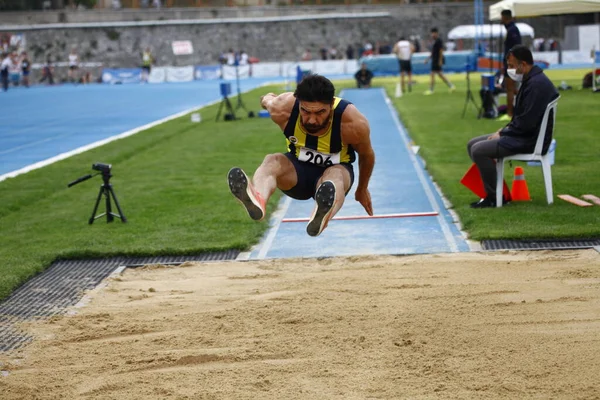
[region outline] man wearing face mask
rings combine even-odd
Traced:
[[[501,20],[506,29],[506,37],[504,43],[504,79],[507,96],[507,114],[499,118],[507,121],[513,116],[513,106],[516,89],[516,85],[514,80],[507,72],[507,59],[509,50],[513,48],[513,47],[522,43],[520,32],[513,19],[511,10],[503,10],[501,13]]]
[[[507,60],[507,72],[515,81],[523,83],[516,98],[516,104],[513,117],[509,124],[494,133],[477,137],[469,141],[467,148],[469,156],[478,167],[487,195],[488,196],[470,205],[474,208],[496,207],[496,182],[498,178],[496,172],[495,159],[515,154],[533,152],[543,117],[548,104],[558,97],[558,92],[553,84],[538,66],[533,65],[533,57],[531,51],[523,45],[517,45],[509,50]],[[543,154],[547,152],[552,139],[553,121],[552,115],[548,121],[544,139]]]
[[[288,153],[268,154],[250,180],[241,168],[232,168],[228,175],[229,186],[232,193],[244,206],[252,220],[262,220],[266,213],[266,204],[276,188],[292,198],[302,200],[315,199],[315,207],[307,227],[307,233],[311,236],[319,236],[330,220],[339,211],[354,181],[353,163],[357,153],[359,160],[359,175],[355,198],[364,208],[369,215],[374,215],[368,185],[376,159],[371,145],[369,123],[352,103],[334,96],[335,88],[329,80],[316,74],[308,74],[298,85],[295,91],[276,95],[270,92],[261,98],[261,106],[269,111],[271,118],[282,130],[287,142]]]

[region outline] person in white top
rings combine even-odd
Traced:
[[[77,77],[77,73],[79,66],[79,58],[78,56],[75,48],[73,48],[68,56],[68,78],[70,82],[75,82]]]
[[[405,76],[408,75],[408,88],[411,92],[412,74],[412,68],[411,57],[415,50],[414,45],[403,37],[401,37],[399,41],[394,45],[393,51],[396,55],[398,59],[399,63],[400,75],[400,79],[403,93],[406,91]]]
[[[229,50],[226,54],[227,65],[235,65],[235,54],[233,50],[234,49],[229,49]]]
[[[249,57],[247,53],[243,50],[240,53],[239,65],[248,65]]]

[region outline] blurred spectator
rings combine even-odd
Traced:
[[[87,84],[91,83],[92,79],[91,73],[89,71],[85,71],[82,75],[80,79],[79,78],[79,83],[83,84]]]
[[[320,52],[321,60],[327,60],[328,58],[328,49],[326,47],[322,47],[319,51]]]
[[[304,61],[308,61],[312,60],[312,56],[310,50],[308,49],[306,49],[302,55],[301,60]]]
[[[336,48],[335,47],[331,47],[329,50],[329,53],[330,59],[334,60],[337,59],[337,53],[338,53]]]
[[[153,0],[152,5],[153,3],[153,5],[156,9],[160,9],[161,7],[161,0]]]
[[[241,50],[240,53],[239,61],[239,65],[248,65],[249,61],[249,59],[248,54],[244,51],[246,50]]]
[[[373,73],[368,69],[365,63],[361,63],[361,69],[355,73],[355,78],[357,83],[357,87],[360,88],[370,88],[371,84],[371,81],[373,77]]]
[[[4,91],[8,91],[9,81],[9,69],[10,69],[12,65],[12,61],[11,57],[9,53],[5,53],[4,52],[2,61],[0,65],[0,79],[2,83],[2,87]]]
[[[374,54],[372,44],[367,42],[365,45],[363,50],[361,56],[369,56]]]
[[[6,33],[5,33],[0,36],[0,51],[3,53],[8,53],[9,48],[10,44],[10,34]]]
[[[148,79],[151,72],[151,68],[154,63],[154,59],[150,49],[151,48],[147,47],[142,54],[142,70],[141,81],[144,82],[148,82]]]
[[[446,44],[446,51],[450,52],[455,51],[456,47],[456,42],[455,44],[454,40],[450,39]]]
[[[353,46],[349,44],[346,49],[346,57],[349,61],[350,60],[354,59],[354,48]]]
[[[378,54],[383,55],[391,54],[392,52],[392,46],[386,43],[384,44],[378,45],[379,51],[378,49]]]
[[[11,65],[9,68],[10,81],[12,82],[13,86],[18,86],[20,82],[21,78],[20,63],[20,59],[16,51],[11,52]]]
[[[78,72],[79,66],[79,57],[77,53],[75,48],[73,48],[68,56],[68,78],[69,82],[75,82],[77,79]]]
[[[25,87],[29,87],[30,84],[29,79],[30,72],[31,66],[30,60],[28,58],[27,54],[24,50],[21,55],[21,64],[22,78],[22,82]]]
[[[413,51],[416,53],[421,52],[421,48],[420,37],[419,35],[413,35],[415,36],[410,36],[409,40],[410,39],[413,43],[414,47],[415,50]]]
[[[230,48],[226,54],[227,65],[234,65],[236,60],[235,58],[235,54],[233,50],[233,49]]]
[[[534,51],[540,52],[543,51],[544,47],[544,43],[545,39],[543,38],[537,38],[533,40],[533,45]]]
[[[51,62],[51,58],[49,57],[48,56],[47,61],[42,70],[42,78],[40,79],[40,83],[41,83],[47,80],[48,84],[52,85],[54,84],[54,80],[53,76],[54,70]]]

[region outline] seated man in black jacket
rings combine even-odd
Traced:
[[[533,57],[531,51],[523,45],[518,45],[511,48],[507,55],[508,73],[512,79],[522,84],[516,98],[516,104],[513,117],[509,124],[494,133],[477,137],[470,140],[467,147],[469,156],[478,167],[487,196],[477,202],[470,204],[474,208],[496,207],[496,174],[495,159],[521,153],[532,153],[535,146],[543,117],[548,104],[558,97],[558,93],[555,87],[539,67],[533,65]],[[547,152],[551,142],[551,133],[553,129],[553,119],[550,115],[544,138],[543,155]]]
[[[361,69],[355,73],[355,78],[357,82],[357,87],[360,88],[370,88],[372,77],[373,79],[373,74],[367,67],[365,63],[361,63]]]

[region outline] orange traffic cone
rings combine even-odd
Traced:
[[[529,201],[531,200],[527,184],[525,178],[523,168],[518,165],[515,169],[513,182],[511,192],[512,201]]]

